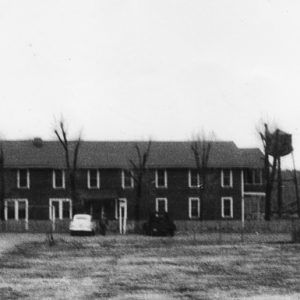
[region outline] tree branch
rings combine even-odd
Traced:
[[[137,152],[139,165],[141,165],[142,161],[142,157],[139,146],[136,144],[135,143],[135,148]]]
[[[65,144],[57,130],[54,130],[55,133],[61,144],[66,151],[67,151],[67,148]]]

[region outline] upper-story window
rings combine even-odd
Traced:
[[[53,170],[52,176],[53,186],[54,189],[64,189],[65,187],[65,172],[64,170],[56,169],[57,170]]]
[[[190,169],[192,170],[189,170],[188,177],[188,183],[190,188],[199,188],[201,186],[200,181],[200,175],[198,171],[194,169]]]
[[[244,180],[245,184],[252,184],[261,185],[262,183],[262,170],[258,169],[245,169],[244,174]]]
[[[134,187],[134,183],[133,172],[128,170],[122,170],[122,188],[132,188]]]
[[[167,188],[167,171],[163,169],[158,169],[157,171],[156,169],[155,176],[155,182],[156,188]]]
[[[87,171],[87,185],[89,189],[99,189],[100,187],[100,173],[98,169],[91,169]]]
[[[28,169],[19,169],[17,172],[17,186],[18,188],[29,189],[30,185],[30,174]]]
[[[232,174],[232,170],[228,169],[222,169],[221,172],[221,186],[224,187],[232,187],[233,185]]]

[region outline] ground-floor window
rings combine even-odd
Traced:
[[[233,218],[233,201],[232,197],[222,197],[221,200],[221,208],[222,218]]]
[[[247,220],[263,220],[264,218],[265,200],[265,196],[261,194],[257,193],[257,194],[254,193],[249,195],[245,194],[244,201],[244,218]]]
[[[168,212],[168,203],[167,198],[156,198],[155,208],[156,212],[161,213]]]
[[[196,197],[190,197],[189,200],[189,218],[191,219],[195,219],[200,217],[200,199]]]
[[[49,200],[49,219],[52,220],[55,218],[56,219],[71,219],[72,217],[72,203],[71,199],[65,198],[52,198],[50,199]]]
[[[5,199],[4,208],[4,214],[5,220],[13,219],[14,220],[28,220],[28,200],[26,199]]]

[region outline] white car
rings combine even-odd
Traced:
[[[73,219],[70,223],[69,229],[71,235],[75,235],[77,233],[88,233],[92,235],[95,235],[96,227],[96,222],[92,220],[92,216],[88,214],[78,214],[74,215]]]

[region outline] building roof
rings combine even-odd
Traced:
[[[32,140],[20,140],[16,141],[1,141],[4,153],[4,166],[8,168],[65,168],[65,159],[63,147],[58,141],[43,141],[42,144],[33,142]],[[78,168],[128,168],[130,159],[137,161],[137,155],[135,145],[138,145],[142,150],[147,148],[148,142],[122,141],[82,141],[79,149],[78,164]],[[216,168],[263,168],[262,152],[258,148],[248,149],[238,148],[233,142],[221,141],[212,142],[211,151],[209,161],[209,167]],[[165,168],[191,168],[195,167],[195,161],[191,149],[191,142],[156,141],[152,141],[148,166],[154,168],[158,167]],[[71,155],[72,160],[75,142],[70,142]]]

